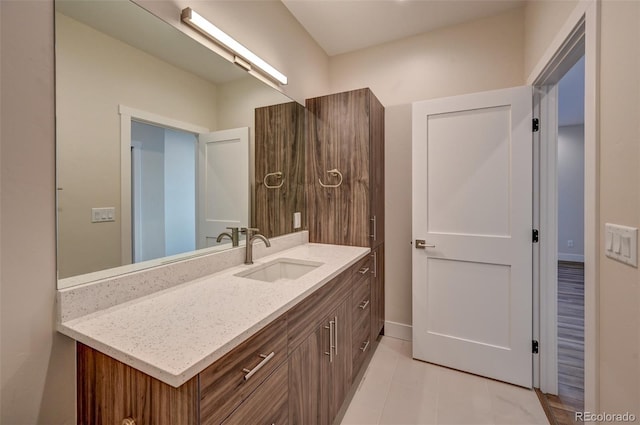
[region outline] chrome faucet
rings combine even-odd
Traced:
[[[257,238],[263,241],[267,247],[271,247],[270,241],[264,235],[257,233],[260,230],[256,228],[243,228],[241,232],[246,233],[246,249],[245,264],[253,264],[253,251],[252,246],[253,248],[253,243]]]
[[[232,247],[238,247],[239,245],[239,228],[237,227],[228,227],[226,228],[232,231],[230,232],[224,232],[217,236],[217,243],[219,243],[224,239],[222,238],[227,237],[231,240],[232,244]]]

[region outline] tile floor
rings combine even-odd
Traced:
[[[534,391],[529,390],[411,359],[411,342],[387,337],[383,337],[346,412],[340,425],[417,424],[457,424],[461,425],[490,424],[522,425],[545,424],[549,423]]]

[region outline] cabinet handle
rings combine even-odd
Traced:
[[[370,343],[370,342],[368,339],[360,349],[363,352],[365,352],[368,347]]]
[[[359,308],[363,310],[369,305],[370,301],[371,300],[365,300],[367,301],[363,301],[359,306]]]
[[[242,371],[247,374],[243,377],[246,382],[248,380],[257,372],[268,362],[275,356],[275,352],[272,352],[268,355],[260,354],[259,356],[263,359],[259,364],[252,369],[251,370],[244,368]]]
[[[373,273],[374,277],[377,277],[377,251],[376,251],[372,253],[373,258],[373,262],[374,260],[372,275]]]
[[[335,356],[337,356],[338,352],[338,316],[334,316],[334,328],[335,326],[334,335],[334,344]]]
[[[369,220],[372,222],[373,230],[372,235],[371,233],[370,238],[372,238],[375,242],[377,239],[377,229],[376,216],[374,216]]]
[[[134,419],[130,417],[129,417],[122,419],[122,425],[136,425],[136,423]]]
[[[370,270],[369,267],[364,267],[362,268],[358,271],[359,273],[364,275],[365,274]]]
[[[334,339],[334,321],[329,321],[329,326],[324,326],[324,328],[329,330],[329,351],[324,353],[324,354],[329,356],[330,358],[330,363],[334,362],[333,361],[334,352],[333,351],[334,347],[333,343]]]

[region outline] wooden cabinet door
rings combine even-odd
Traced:
[[[288,360],[289,370],[289,423],[297,425],[319,423],[320,394],[321,388],[320,382],[321,376],[320,365],[327,357],[324,353],[328,351],[327,341],[323,336],[325,332],[323,327],[319,327],[291,353]]]
[[[288,425],[288,366],[285,362],[268,378],[224,421],[222,425]]]
[[[78,425],[94,425],[121,424],[125,418],[132,418],[137,425],[170,425],[175,424],[196,425],[198,414],[198,381],[197,376],[179,387],[175,388],[80,343],[77,343],[77,421]]]
[[[302,227],[306,228],[304,208],[305,196],[305,157],[304,128],[305,114],[304,107],[296,102],[280,104],[255,109],[255,216],[253,222],[266,237],[273,237],[293,232],[293,212],[302,212]]]
[[[374,272],[371,281],[371,340],[374,341],[383,329],[385,317],[385,305],[384,258],[384,243],[372,251],[372,268]]]
[[[370,246],[369,153],[369,89],[362,89],[307,100],[307,146],[308,219],[311,242],[315,242],[362,246]],[[338,174],[328,172],[335,169],[342,175],[342,183]],[[340,183],[339,187],[326,187],[322,185],[331,186]]]
[[[351,315],[348,298],[343,300],[339,307],[331,312],[316,330],[290,354],[288,362],[289,368],[289,424],[307,424],[330,425],[345,399],[351,384],[352,359],[351,354]]]
[[[332,423],[344,401],[351,385],[352,364],[351,339],[351,312],[350,305],[347,299],[327,317],[327,323],[334,321],[334,340],[332,345],[334,352],[333,358],[325,356],[320,367],[321,376],[320,424],[327,425]],[[324,339],[331,344],[328,331]]]
[[[369,119],[370,131],[370,155],[369,178],[371,226],[371,247],[375,248],[379,246],[384,242],[385,222],[385,207],[384,202],[385,190],[385,144],[384,107],[372,93],[370,93]]]

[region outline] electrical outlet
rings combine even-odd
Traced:
[[[294,229],[299,229],[301,226],[301,213],[299,212],[294,212]]]
[[[571,248],[574,247],[574,241],[572,240],[568,240],[567,242],[567,246]]]

